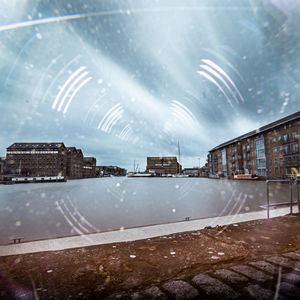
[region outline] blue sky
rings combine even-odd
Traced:
[[[299,34],[300,5],[292,1],[267,0],[263,1],[200,1],[30,1],[3,0],[0,5],[0,155],[5,157],[6,147],[14,142],[63,141],[66,145],[81,148],[86,156],[95,156],[99,165],[119,165],[132,171],[134,159],[144,171],[147,156],[177,156],[177,143],[180,142],[183,167],[196,166],[205,162],[207,151],[218,144],[299,110],[300,70]]]

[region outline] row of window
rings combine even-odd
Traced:
[[[286,142],[289,140],[292,140],[298,137],[297,132],[290,132],[292,133],[288,133],[281,136],[281,135],[276,136],[272,138],[272,142],[275,143],[281,141],[281,139]],[[270,140],[268,142],[270,145]],[[300,134],[300,131],[299,132]]]
[[[252,151],[253,147],[253,144],[248,145],[246,146],[247,145],[243,145],[243,150],[246,151],[244,150],[249,151],[251,149]]]
[[[7,151],[7,154],[58,154],[58,151],[37,151],[34,150],[30,151]]]

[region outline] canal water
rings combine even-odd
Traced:
[[[266,183],[262,181],[240,181],[218,180],[203,178],[142,178],[110,177],[68,181],[60,183],[48,183],[9,185],[0,185],[0,244],[10,243],[13,237],[22,237],[25,241],[74,235],[147,225],[180,221],[186,218],[195,219],[221,216],[261,210],[266,203]],[[289,201],[289,185],[273,184],[270,189],[271,203]]]

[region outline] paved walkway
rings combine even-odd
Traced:
[[[99,233],[85,235],[51,239],[15,244],[4,245],[0,246],[0,256],[5,256],[31,253],[49,251],[55,251],[97,245],[101,245],[113,243],[134,241],[182,232],[191,231],[202,229],[208,226],[212,226],[212,227],[232,224],[234,223],[262,219],[266,219],[266,211],[263,210],[258,212],[252,212],[241,214],[204,219],[186,221],[180,222],[149,226],[128,229]],[[290,212],[290,208],[277,208],[270,211],[270,217],[282,216]],[[294,213],[298,211],[295,205]]]
[[[249,263],[236,265],[226,268],[218,269],[212,272],[200,273],[190,278],[185,278],[181,280],[173,280],[165,283],[160,286],[153,286],[141,292],[131,294],[130,296],[120,293],[113,294],[107,299],[175,299],[179,300],[194,299],[300,299],[300,250],[293,252],[289,252],[282,255],[269,256],[263,260],[255,261],[250,261]]]

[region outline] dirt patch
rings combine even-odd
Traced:
[[[130,293],[165,282],[171,279],[192,276],[198,273],[256,259],[260,259],[267,255],[289,252],[300,248],[300,215],[290,215],[267,220],[258,220],[188,232],[138,241],[64,250],[5,257],[0,257],[0,274],[1,296],[14,299],[17,292],[30,295],[34,292],[41,299],[91,298],[110,295],[116,291]]]

